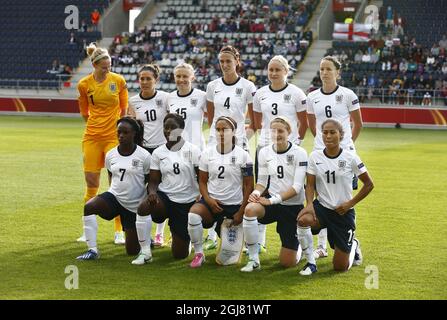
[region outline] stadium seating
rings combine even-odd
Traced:
[[[102,11],[109,5],[109,0],[42,0],[38,1],[28,0],[20,0],[14,1],[6,0],[1,3],[0,18],[0,87],[14,87],[18,86],[27,88],[38,87],[58,88],[58,72],[48,72],[51,68],[54,60],[58,60],[60,64],[74,68],[78,66],[81,59],[85,57],[83,50],[84,40],[87,44],[101,38],[100,32],[91,31],[85,32],[80,32],[76,30],[66,30],[65,25],[65,20],[68,15],[64,12],[67,5],[75,5],[79,10],[79,22],[84,20],[90,25],[90,13],[95,9]],[[70,33],[74,31],[77,42],[73,44],[69,43]]]
[[[307,1],[306,5],[298,0],[291,1],[286,6],[282,2],[269,0],[242,3],[238,0],[208,0],[208,10],[203,10],[200,5],[195,5],[192,0],[168,0],[166,8],[145,28],[134,33],[117,35],[110,51],[112,56],[113,70],[123,74],[127,81],[130,90],[138,90],[139,86],[136,80],[137,67],[142,64],[155,62],[162,67],[160,89],[171,91],[175,89],[172,73],[174,67],[182,60],[191,63],[196,69],[197,87],[204,90],[207,83],[221,75],[216,53],[226,44],[231,44],[239,49],[244,66],[243,75],[259,85],[267,84],[267,73],[266,66],[272,55],[281,54],[288,59],[292,67],[296,67],[302,60],[307,50],[307,46],[300,46],[300,40],[312,41],[312,37],[303,31],[319,1]]]

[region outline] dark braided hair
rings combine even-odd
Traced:
[[[128,116],[127,116],[120,118],[117,122],[117,127],[120,123],[125,122],[131,125],[131,126],[134,130],[135,134],[134,139],[134,143],[140,146],[144,145],[143,144],[144,138],[144,125],[142,121]]]

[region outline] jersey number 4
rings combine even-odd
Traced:
[[[224,107],[228,109],[230,109],[230,97],[227,97],[224,103]]]

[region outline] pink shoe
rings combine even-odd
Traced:
[[[205,261],[205,257],[203,253],[196,253],[190,265],[191,268],[197,268],[202,266],[202,265]]]

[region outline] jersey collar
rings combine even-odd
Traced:
[[[332,156],[327,155],[326,151],[326,147],[323,151],[324,155],[328,158],[331,159],[335,159],[339,157],[343,151],[343,150],[341,147],[339,152],[336,156],[330,157]]]
[[[277,93],[282,91],[286,89],[288,87],[288,83],[286,81],[286,84],[283,88],[278,90],[274,90],[271,86],[272,85],[269,85],[269,89],[273,92]]]
[[[223,77],[221,78],[223,83],[228,86],[232,86],[236,84],[240,81],[241,77],[239,76],[237,80],[233,83],[226,83]]]
[[[331,92],[330,93],[326,93],[324,92],[322,87],[320,88],[320,92],[325,95],[331,95],[337,91],[339,87],[339,85],[337,85],[335,89]]]
[[[141,93],[140,91],[139,95],[142,100],[150,100],[152,99],[157,95],[158,91],[156,90],[153,96],[152,96],[148,98],[144,98]]]
[[[177,96],[183,98],[188,96],[192,94],[194,90],[194,88],[192,88],[190,92],[188,94],[184,95],[180,95],[179,91],[177,89]]]

